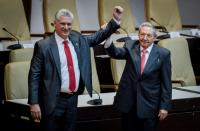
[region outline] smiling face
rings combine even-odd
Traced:
[[[143,48],[147,48],[155,41],[156,37],[155,30],[154,32],[153,26],[150,26],[152,25],[148,23],[146,24],[147,23],[143,24],[140,26],[139,32],[138,36],[139,34],[139,40],[140,44]]]
[[[73,19],[71,17],[65,16],[60,16],[59,19],[55,20],[54,23],[55,30],[56,32],[61,38],[66,39],[67,38],[69,34],[72,29],[72,25]]]
[[[69,10],[65,9],[60,9],[57,13],[56,11],[54,23],[55,31],[61,38],[66,39],[67,39],[67,38],[69,34],[72,29],[72,25],[74,16],[73,15]]]

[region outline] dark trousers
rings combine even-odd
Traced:
[[[70,96],[60,95],[57,101],[57,103],[56,107],[54,111],[51,115],[46,116],[42,116],[41,125],[42,130],[45,131],[75,131],[76,125],[77,113],[77,109],[78,95],[74,95]]]
[[[131,112],[126,113],[122,113],[122,131],[157,131],[158,125],[159,120],[157,116],[156,116],[153,118],[148,118],[142,119],[137,116],[137,111],[133,109],[134,110],[129,111]]]

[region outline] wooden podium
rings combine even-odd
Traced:
[[[199,126],[200,116],[200,86],[195,86],[193,87],[180,87],[180,89],[173,89],[172,98],[172,102],[173,108],[169,112],[167,119],[159,123],[159,131],[174,131],[178,130],[183,131],[193,131],[200,130],[200,124]],[[87,104],[87,100],[88,101],[92,99],[98,98],[98,94],[93,94],[93,98],[90,98],[89,95],[79,95],[78,104],[78,110],[77,131],[87,130],[90,131],[94,130],[97,131],[120,131],[121,125],[121,114],[114,109],[112,104],[115,96],[115,92],[112,93],[101,93],[100,96],[103,101],[102,105],[98,105],[96,106]],[[11,100],[5,101],[4,105],[5,117],[6,121],[3,121],[10,124],[10,127],[15,129],[17,128],[20,130],[24,128],[30,130],[39,128],[38,123],[34,123],[30,118],[29,106],[27,103],[27,99],[19,99],[17,100]],[[182,90],[185,89],[187,90]]]

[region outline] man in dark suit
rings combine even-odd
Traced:
[[[107,38],[114,32],[119,28],[119,23],[122,16],[123,8],[119,6],[116,6],[113,11],[113,18],[108,24],[106,29],[98,31],[92,35],[84,36],[79,33],[72,30],[73,14],[69,10],[63,9],[59,10],[55,15],[54,28],[55,26],[55,33],[49,37],[40,41],[36,42],[30,68],[28,81],[29,89],[28,103],[30,104],[30,109],[32,117],[36,121],[40,121],[43,130],[50,131],[75,131],[75,126],[77,113],[77,109],[78,95],[83,93],[85,86],[90,96],[92,96],[92,87],[90,51],[90,47],[99,44]],[[118,9],[121,12],[117,12]]]
[[[153,43],[156,38],[156,32],[153,26],[149,22],[145,22],[140,25],[138,37],[139,37],[139,41],[127,40],[122,48],[116,48],[112,42],[110,37],[106,42],[105,47],[111,57],[119,59],[125,59],[126,63],[114,101],[114,105],[118,110],[122,112],[122,125],[123,131],[156,131],[159,120],[164,120],[166,117],[170,108],[171,104],[172,87],[171,82],[171,68],[170,51]]]

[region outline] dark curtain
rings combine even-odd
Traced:
[[[32,5],[31,7],[32,3],[32,0],[22,0],[24,8],[27,21],[27,23],[30,31],[30,27],[31,13],[31,9]]]

